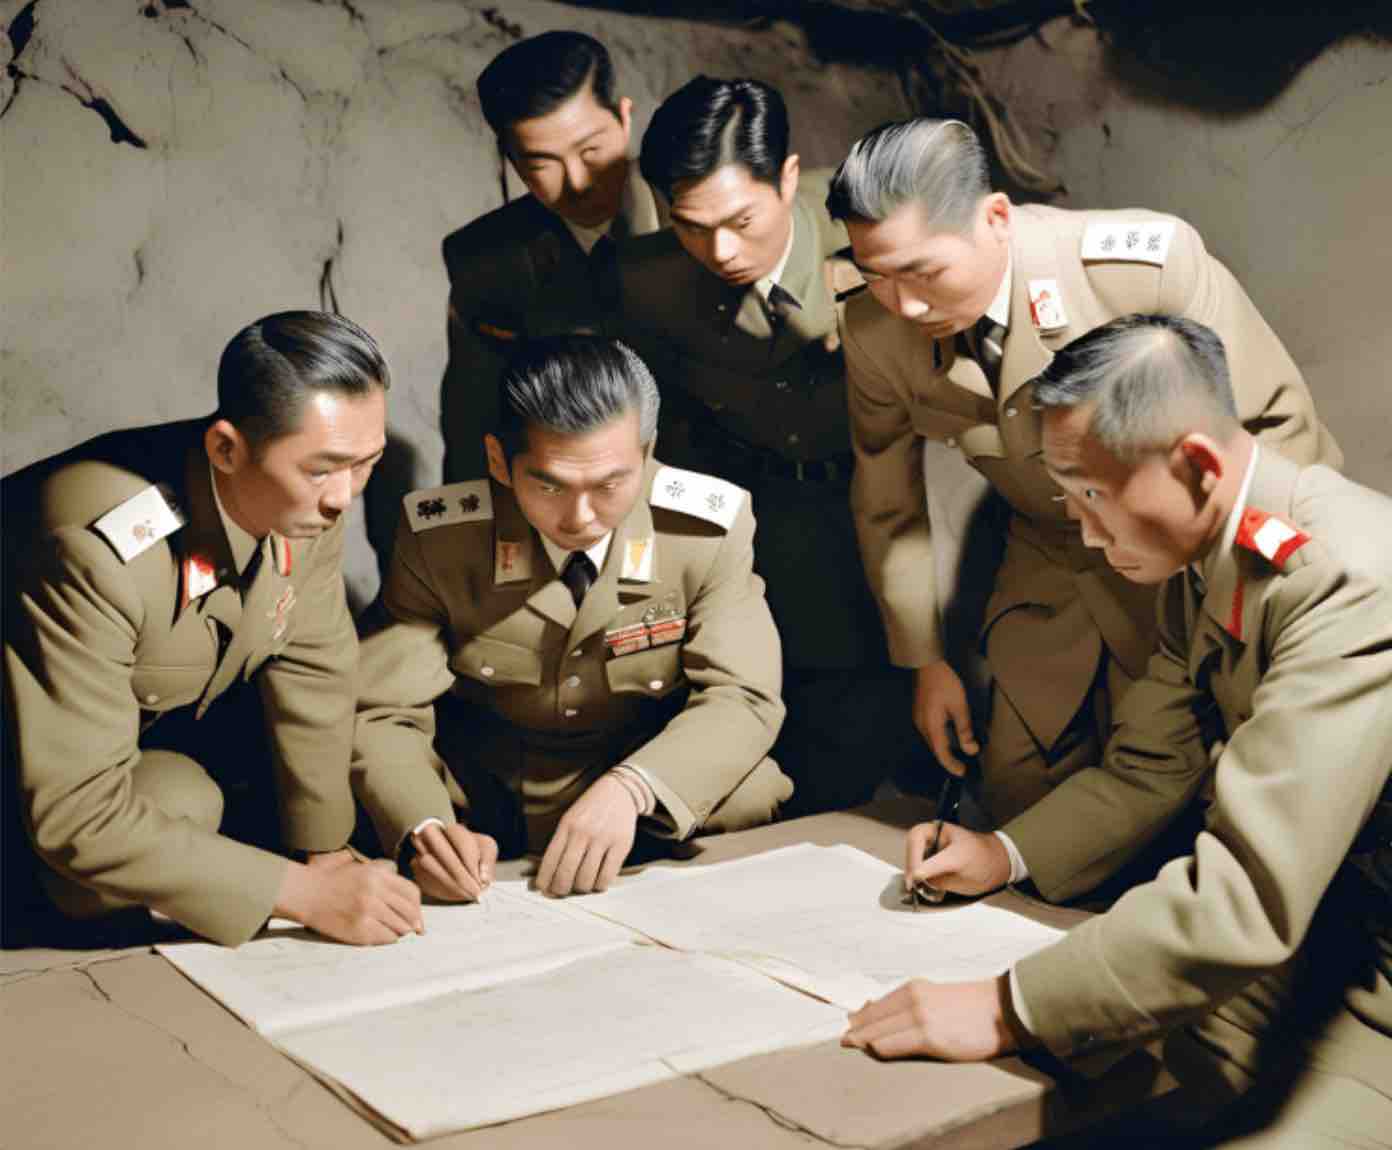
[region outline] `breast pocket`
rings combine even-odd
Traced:
[[[681,643],[674,643],[642,651],[611,658],[606,663],[605,671],[610,690],[617,695],[638,694],[653,698],[662,698],[687,685],[680,658]]]
[[[169,666],[154,664],[138,664],[133,668],[131,681],[132,691],[140,708],[145,711],[164,712],[193,704],[198,700],[211,677],[212,667],[192,666]]]
[[[518,685],[539,686],[542,680],[542,662],[539,654],[529,648],[484,635],[474,637],[460,647],[451,658],[450,665],[454,672],[488,686]]]

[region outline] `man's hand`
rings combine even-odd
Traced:
[[[563,816],[544,854],[536,880],[537,889],[555,896],[605,890],[617,875],[634,841],[638,814],[634,799],[623,784],[611,775],[602,775],[594,782]]]
[[[1010,1022],[1008,974],[991,980],[966,983],[935,984],[924,979],[914,979],[850,1015],[848,1029],[842,1037],[841,1045],[863,1049],[883,1059],[925,1056],[947,1061],[980,1061],[1011,1052],[1020,1047]]]
[[[382,860],[370,863],[360,862],[345,849],[315,857],[310,864],[289,863],[277,897],[274,913],[298,922],[334,940],[362,945],[390,943],[409,932],[424,933],[419,891],[414,884],[396,874],[392,863]]]
[[[965,753],[975,755],[980,749],[973,733],[965,689],[958,675],[945,660],[937,660],[917,669],[913,716],[915,724],[944,768],[959,776],[965,774],[967,768],[951,752],[946,724],[951,721],[956,731],[961,748]]]
[[[497,842],[490,836],[474,833],[461,823],[442,825],[432,822],[413,836],[411,841],[416,853],[411,863],[411,870],[422,892],[439,900],[453,902],[476,901],[491,883],[498,852]]]
[[[1004,886],[1010,881],[1011,869],[1010,857],[1004,845],[995,834],[974,832],[953,823],[943,823],[937,852],[926,857],[935,836],[936,822],[916,824],[907,835],[904,873],[906,890],[921,880],[937,888],[964,895],[982,894]]]

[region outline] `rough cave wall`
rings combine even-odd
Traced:
[[[818,63],[796,31],[782,25],[754,31],[579,10],[533,0],[491,6],[462,0],[0,0],[0,64],[8,65],[0,90],[0,230],[0,407],[5,473],[112,428],[194,417],[213,409],[216,359],[229,336],[257,316],[286,308],[335,306],[378,336],[393,368],[390,456],[372,483],[367,515],[355,508],[348,573],[353,600],[360,606],[375,594],[379,569],[368,539],[390,538],[400,494],[439,477],[438,390],[445,359],[446,279],[438,249],[444,235],[500,202],[495,146],[479,112],[473,84],[479,70],[513,38],[559,27],[576,27],[604,39],[615,58],[620,90],[635,101],[635,144],[657,102],[697,71],[756,77],[779,85],[790,103],[796,144],[806,165],[835,164],[856,135],[907,110],[897,83],[888,74]]]
[[[1068,187],[1057,203],[1078,207],[1141,206],[1178,213],[1199,228],[1208,246],[1242,282],[1305,374],[1323,418],[1344,449],[1347,473],[1360,481],[1392,494],[1392,323],[1386,274],[1392,265],[1392,46],[1353,38],[1336,44],[1302,69],[1275,99],[1257,108],[1215,112],[1190,99],[1182,73],[1162,81],[1107,53],[1091,29],[1061,18],[1044,26],[1038,36],[978,57],[1033,139],[1043,142],[1051,168]],[[1232,67],[1241,68],[1250,44],[1232,43]]]

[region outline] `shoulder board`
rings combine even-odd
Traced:
[[[1177,223],[1172,219],[1154,218],[1141,219],[1109,218],[1094,221],[1087,226],[1081,243],[1080,258],[1086,262],[1098,262],[1102,261],[1144,263],[1163,268]]]
[[[655,474],[649,500],[653,506],[683,513],[717,524],[727,531],[733,524],[746,497],[746,492],[736,485],[709,475],[662,465]]]
[[[1268,513],[1249,507],[1243,510],[1235,540],[1239,546],[1259,554],[1278,569],[1283,569],[1289,557],[1310,541],[1310,537],[1286,521]]]
[[[110,543],[124,562],[129,562],[155,544],[181,528],[187,521],[173,498],[157,485],[150,485],[103,515],[92,524],[92,528]]]
[[[490,485],[487,478],[414,491],[404,497],[403,506],[413,532],[418,533],[431,528],[462,523],[492,520],[493,514]]]

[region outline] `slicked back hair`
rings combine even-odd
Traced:
[[[588,86],[598,104],[619,117],[619,105],[614,93],[614,70],[608,50],[599,41],[583,33],[571,31],[552,31],[519,41],[498,54],[479,75],[476,84],[482,112],[502,148],[508,144],[508,131],[515,122],[547,115]]]
[[[390,371],[374,339],[361,327],[340,315],[315,311],[288,311],[265,316],[244,328],[227,344],[220,359],[217,378],[218,418],[226,419],[242,433],[255,452],[278,438],[295,433],[301,426],[304,407],[314,395],[325,392],[346,397],[364,397],[375,389],[387,390],[390,386]]]
[[[500,377],[497,434],[510,467],[513,457],[528,450],[528,429],[537,428],[561,435],[580,435],[595,431],[632,411],[638,412],[640,444],[645,450],[655,438],[660,400],[656,381],[640,357],[620,341],[587,334],[568,334],[537,338],[523,343],[509,358]]]
[[[1063,347],[1034,384],[1034,401],[1044,408],[1091,408],[1090,432],[1115,458],[1132,463],[1149,452],[1170,450],[1181,437],[1199,430],[1226,444],[1240,427],[1222,338],[1205,325],[1181,317],[1137,314],[1110,321]]]
[[[785,104],[778,90],[754,79],[719,79],[700,75],[669,96],[656,111],[643,138],[640,155],[640,169],[645,179],[671,203],[673,188],[684,181],[701,180],[722,167],[735,163],[745,168],[753,178],[778,188],[789,147],[789,122]]]
[[[882,222],[906,203],[919,203],[931,231],[967,234],[971,229],[979,203],[991,191],[986,155],[974,131],[961,121],[921,118],[881,125],[857,141],[831,180],[826,206],[833,219]]]

